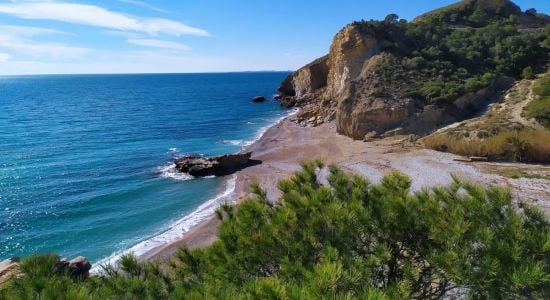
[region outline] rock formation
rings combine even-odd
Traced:
[[[487,101],[510,85],[514,81],[502,76],[486,87],[474,93],[466,93],[443,105],[428,102],[403,91],[402,87],[396,87],[389,75],[379,72],[393,60],[400,64],[408,58],[401,53],[412,53],[410,48],[415,41],[407,41],[406,34],[390,22],[399,22],[393,17],[390,21],[382,22],[373,27],[366,22],[355,22],[344,27],[334,38],[330,47],[329,54],[314,61],[291,74],[284,80],[279,88],[281,103],[284,107],[298,106],[302,109],[296,117],[300,123],[305,123],[315,126],[327,121],[335,120],[337,131],[355,139],[363,139],[366,134],[375,135],[399,128],[405,133],[422,135],[433,131],[442,126],[468,117],[477,110],[487,105]],[[475,10],[480,10],[495,18],[505,18],[513,14],[518,18],[520,27],[539,26],[549,24],[548,16],[534,13],[522,13],[520,9],[509,0],[465,0],[454,5],[418,17],[414,22],[422,22],[425,18],[449,9],[470,14]],[[430,79],[434,81],[445,79],[441,76]]]
[[[70,260],[64,258],[60,259],[55,265],[55,269],[59,272],[68,274],[72,278],[81,280],[85,279],[89,277],[89,272],[91,268],[91,264],[84,256],[79,256],[75,258]]]
[[[258,103],[265,102],[266,100],[266,98],[262,96],[257,96],[253,98],[252,101],[253,102]]]
[[[356,22],[347,26],[336,35],[331,45],[329,55],[321,58],[305,66],[287,77],[279,89],[282,98],[285,106],[294,106],[307,107],[301,119],[308,120],[330,120],[335,118],[338,132],[361,140],[367,133],[373,131],[383,131],[391,129],[410,116],[414,108],[412,99],[394,99],[378,96],[377,79],[372,76],[376,67],[381,63],[388,54],[382,53],[383,49],[393,42],[389,39],[380,38],[379,34]]]
[[[91,263],[83,256],[79,256],[70,260],[63,258],[56,257],[56,261],[54,265],[52,265],[52,270],[61,274],[66,274],[76,280],[83,280],[88,278],[91,267]],[[0,262],[0,286],[15,277],[22,276],[22,274],[19,268],[20,262],[19,258],[15,257]]]
[[[247,167],[261,163],[261,161],[251,159],[252,152],[226,155],[213,157],[195,156],[188,156],[177,159],[175,163],[178,171],[197,177],[212,176],[221,176],[228,175]]]

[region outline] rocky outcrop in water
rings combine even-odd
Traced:
[[[200,156],[188,156],[177,159],[175,163],[177,170],[195,177],[213,176],[222,176],[231,174],[247,167],[261,163],[261,161],[251,159],[252,152],[247,153],[223,155],[223,156],[208,157]]]
[[[252,102],[257,103],[265,102],[266,100],[266,98],[262,96],[257,96],[252,98]]]

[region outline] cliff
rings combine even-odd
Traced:
[[[367,135],[378,135],[390,131],[423,135],[450,123],[463,119],[476,113],[492,101],[518,78],[525,68],[535,68],[546,65],[548,61],[549,37],[550,29],[548,17],[533,10],[524,13],[512,2],[505,0],[466,0],[421,16],[410,23],[400,19],[395,15],[390,15],[383,21],[354,22],[343,28],[334,38],[327,56],[320,58],[298,70],[285,79],[279,90],[283,105],[287,107],[296,106],[303,108],[299,118],[314,125],[335,119],[337,132],[361,140]],[[507,39],[515,39],[515,43],[525,44],[528,53],[518,53],[517,47],[505,44]],[[485,36],[493,36],[493,41],[487,40]],[[493,57],[496,50],[503,52]],[[522,56],[515,60],[508,58]]]

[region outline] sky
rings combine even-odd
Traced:
[[[98,1],[76,0],[0,0],[0,75],[27,74],[156,73],[217,72],[276,70],[294,70],[327,53],[333,36],[345,25],[355,20],[383,19],[388,13],[396,13],[402,18],[409,20],[424,12],[456,2],[456,0],[392,0],[378,1],[356,0],[175,0],[110,0]],[[540,12],[550,14],[550,0],[517,0],[517,4],[524,10],[533,7]]]

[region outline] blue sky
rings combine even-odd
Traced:
[[[438,7],[456,2],[455,0],[388,0],[384,1],[346,0],[333,1],[323,0],[256,0],[252,1],[204,0],[167,0],[157,1],[145,0],[73,1],[43,0],[22,0],[0,1],[0,74],[58,74],[81,73],[136,73],[213,72],[268,70],[293,70],[326,53],[334,34],[346,24],[354,20],[365,19],[381,19],[392,11],[401,17],[410,20],[417,15]],[[534,6],[541,12],[550,13],[550,0],[517,0],[523,10]]]

